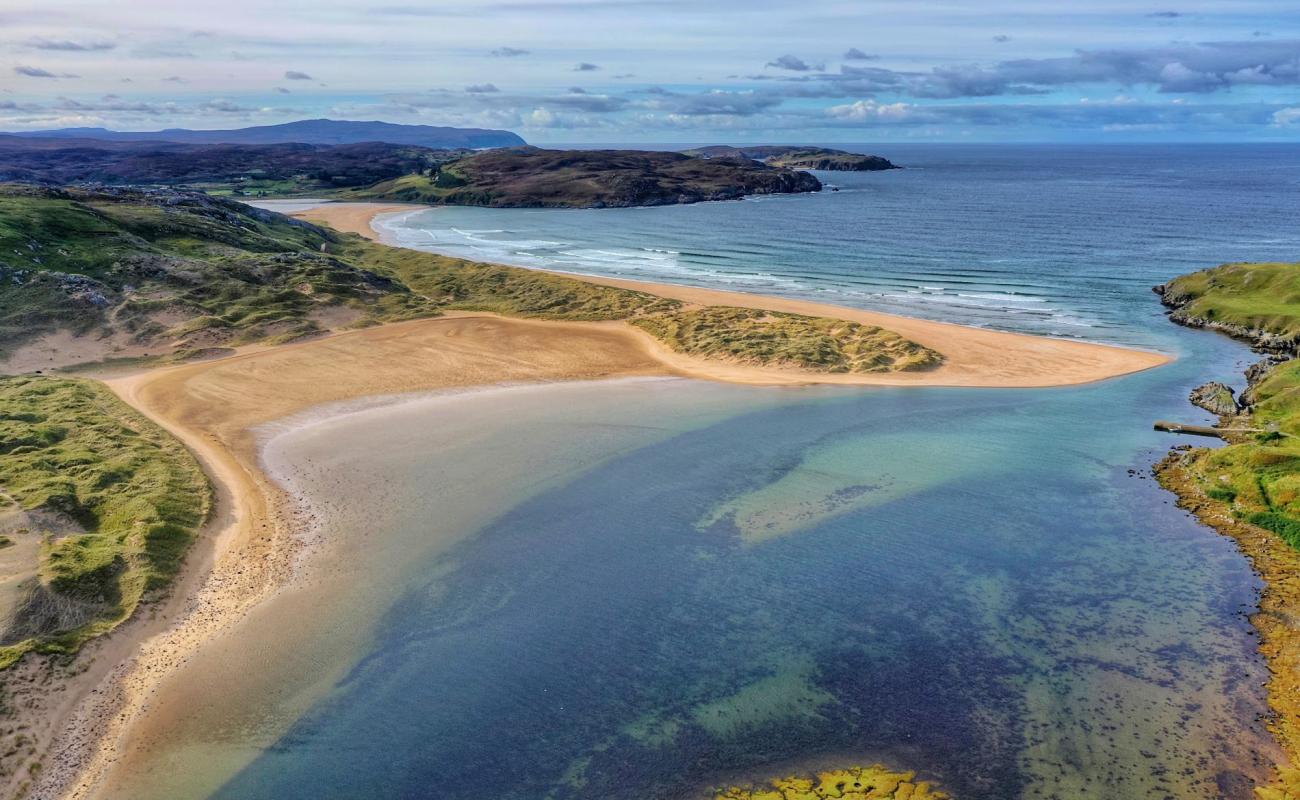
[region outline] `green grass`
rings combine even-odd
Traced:
[[[1193,450],[1190,472],[1208,496],[1229,506],[1237,517],[1275,532],[1293,546],[1300,547],[1300,360],[1288,360],[1276,366],[1252,388],[1253,404],[1249,417],[1231,427],[1264,428],[1264,433],[1237,435],[1223,448]],[[1176,278],[1167,287],[1186,314],[1194,318],[1221,322],[1291,339],[1300,333],[1300,264],[1263,263],[1257,264],[1230,264]]]
[[[520,268],[474,262],[412,250],[386,247],[353,238],[343,250],[347,258],[364,268],[391,274],[417,295],[439,310],[471,310],[542,319],[591,321],[624,319],[674,309],[680,306],[680,302],[637,291],[598,285],[566,277]]]
[[[384,275],[362,269],[330,252],[339,241],[337,233],[237,204],[188,193],[61,191],[0,184],[0,355],[43,333],[66,327],[78,334],[112,335],[135,343],[187,349],[305,336],[319,331],[312,312],[334,306],[347,305],[376,322],[397,307],[409,314],[412,302],[406,287]]]
[[[56,512],[76,521],[86,532],[44,541],[38,589],[84,610],[82,623],[72,627],[52,627],[0,649],[0,669],[12,664],[26,652],[66,653],[75,651],[85,640],[111,629],[132,614],[143,597],[166,586],[177,572],[194,535],[209,513],[211,491],[196,461],[176,440],[121,402],[99,383],[83,379],[28,376],[0,378],[0,489],[26,509]]]
[[[1167,284],[1165,298],[1180,305],[1178,312],[1181,316],[1271,333],[1294,341],[1300,335],[1300,263],[1233,263],[1179,277]]]
[[[938,355],[885,330],[828,319],[720,308],[684,312],[677,300],[520,268],[473,262],[378,244],[224,200],[186,192],[54,190],[0,184],[0,354],[54,328],[69,327],[78,335],[113,336],[178,358],[213,347],[291,341],[321,331],[313,312],[344,305],[356,311],[356,326],[431,316],[453,309],[541,319],[587,321],[630,320],[683,353],[750,363],[795,366],[819,371],[873,372],[923,368],[938,363]],[[414,186],[459,182],[449,166],[433,178],[414,176],[398,179]]]
[[[718,358],[745,364],[794,367],[821,372],[844,373],[868,373],[923,369],[936,366],[943,360],[939,354],[881,328],[829,318],[721,306],[672,312],[637,318],[631,322],[679,352],[706,358]]]

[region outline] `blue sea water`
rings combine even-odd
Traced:
[[[809,196],[773,196],[734,202],[655,208],[580,210],[497,210],[446,208],[405,216],[388,229],[402,243],[471,258],[584,273],[778,294],[1011,330],[1148,345],[1163,335],[1145,289],[1174,275],[1229,261],[1295,259],[1300,251],[1297,199],[1300,194],[1300,145],[1116,146],[1112,147],[892,145],[882,151],[906,169],[869,173],[816,173],[836,190]]]
[[[286,732],[215,793],[218,798],[704,798],[709,787],[825,767],[880,762],[936,779],[959,798],[1246,798],[1276,752],[1263,725],[1265,674],[1247,618],[1259,585],[1235,546],[1179,511],[1145,473],[1173,441],[1149,430],[1155,417],[1204,418],[1184,401],[1192,385],[1237,374],[1252,358],[1240,344],[1168,324],[1149,286],[1180,273],[1230,260],[1295,259],[1300,251],[1300,148],[1279,146],[1063,147],[893,146],[877,150],[908,169],[885,173],[822,175],[840,192],[658,209],[551,211],[441,209],[403,218],[391,231],[404,243],[489,260],[794,296],[1008,329],[1161,348],[1180,357],[1168,367],[1090,386],[1055,390],[755,389],[670,380],[652,385],[711,412],[678,429],[659,420],[660,433],[560,477],[537,465],[544,487],[506,506],[451,551],[421,560],[408,548],[402,575],[355,665]],[[357,517],[384,520],[369,542],[406,541],[437,519],[449,496],[427,491],[448,469],[432,446],[376,498],[343,496]],[[356,420],[350,439],[375,442],[323,462],[320,442],[282,438],[279,459],[301,459],[306,481],[339,493],[337,470],[385,476],[396,437],[409,447],[440,423],[435,407],[421,423],[383,434],[381,419]],[[659,407],[637,384],[618,384],[547,412],[579,441],[652,417],[628,398]],[[532,433],[513,432],[523,452]]]

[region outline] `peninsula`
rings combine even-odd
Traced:
[[[682,151],[689,155],[701,158],[739,158],[755,160],[772,166],[803,170],[842,171],[880,171],[900,168],[882,156],[855,153],[829,148],[780,145],[734,146],[717,145]]]
[[[822,188],[821,182],[808,173],[786,167],[766,165],[746,159],[704,159],[673,152],[629,150],[547,150],[536,148],[512,148],[483,152],[446,162],[428,174],[411,175],[340,195],[344,198],[501,207],[561,207],[584,208],[649,206],[737,199],[752,195],[816,192]]]

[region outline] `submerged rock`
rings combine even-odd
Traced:
[[[949,800],[949,795],[933,789],[928,782],[916,780],[915,772],[893,772],[880,764],[867,767],[855,767],[821,772],[813,776],[791,776],[772,780],[767,785],[747,788],[732,787],[716,792],[713,800],[826,800],[832,798],[840,800]]]
[[[1233,388],[1219,382],[1210,382],[1192,390],[1189,396],[1190,403],[1218,416],[1235,415],[1239,409]]]

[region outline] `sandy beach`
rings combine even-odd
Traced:
[[[814,382],[846,384],[987,387],[1048,387],[1088,383],[1160,366],[1171,359],[1164,354],[1084,342],[1003,332],[806,301],[659,283],[564,274],[568,277],[596,284],[632,289],[675,299],[691,305],[725,305],[837,318],[885,328],[943,354],[946,360],[940,368],[919,372],[866,375],[817,375]],[[648,335],[620,323],[641,338],[659,360],[678,374],[746,383],[772,384],[809,383],[810,375],[795,371],[723,364],[684,357],[663,347]],[[373,223],[382,215],[408,213],[420,207],[373,203],[330,203],[291,214],[297,217],[388,243]]]
[[[1088,383],[1167,364],[1168,356],[1129,349],[984,330],[799,301],[659,284],[587,278],[595,283],[629,287],[698,304],[736,305],[847,319],[888,328],[946,355],[945,365],[933,371],[879,375],[829,375],[701,361],[670,352],[646,334],[624,323],[538,322],[469,312],[332,334],[315,340],[269,348],[254,348],[223,359],[153,370],[105,381],[118,395],[180,438],[197,455],[217,489],[217,510],[172,597],[92,647],[93,667],[69,681],[58,709],[40,709],[53,741],[33,797],[92,798],[114,772],[132,769],[131,741],[143,724],[164,728],[166,721],[151,713],[160,682],[204,645],[229,634],[248,612],[291,579],[298,520],[277,486],[260,469],[256,427],[318,405],[357,398],[510,382],[539,382],[631,376],[672,375],[754,384],[850,383],[868,385],[999,387],[1046,387]],[[371,224],[377,215],[411,210],[409,206],[340,203],[301,212],[299,216],[377,239]]]

